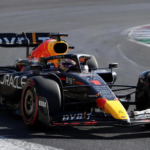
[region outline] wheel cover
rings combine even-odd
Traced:
[[[24,102],[23,110],[24,108],[24,113],[25,117],[27,120],[31,120],[34,115],[35,111],[36,102],[34,98],[33,94],[31,90],[27,90],[25,94],[23,104]]]

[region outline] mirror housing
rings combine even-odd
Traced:
[[[118,63],[113,63],[109,64],[109,69],[116,68],[118,68]]]

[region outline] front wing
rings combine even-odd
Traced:
[[[143,125],[150,124],[150,109],[146,109],[148,110],[138,111],[134,111],[129,114],[130,118],[130,122],[125,121],[121,120],[114,119],[112,116],[103,112],[93,113],[82,112],[76,113],[71,112],[67,113],[62,113],[52,117],[51,126],[88,126],[86,125],[93,126],[113,126],[130,127],[139,125]]]

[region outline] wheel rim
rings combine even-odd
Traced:
[[[27,120],[33,119],[31,118],[34,116],[34,112],[35,100],[33,94],[31,90],[27,90],[27,91],[24,98],[24,114]]]

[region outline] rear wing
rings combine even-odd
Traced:
[[[35,47],[39,45],[45,41],[51,38],[56,39],[59,41],[61,40],[60,37],[64,37],[68,36],[68,34],[52,33],[25,33],[23,32],[22,34],[10,33],[0,33],[0,47],[27,47],[26,54],[27,58],[29,55],[29,47]]]
[[[62,36],[60,35],[64,36],[62,35],[68,36],[67,34],[51,33],[25,33],[23,32],[22,34],[10,33],[0,33],[0,46],[3,47],[23,47],[27,46],[27,43],[29,47],[35,47],[42,43],[43,42],[51,38],[57,38],[55,37],[59,35]]]

